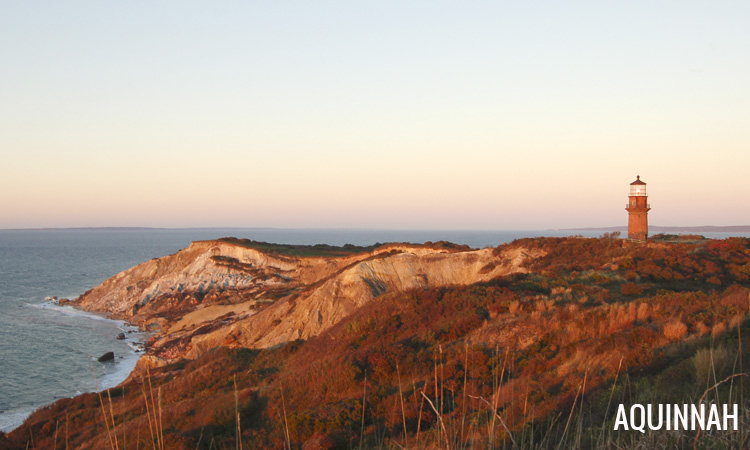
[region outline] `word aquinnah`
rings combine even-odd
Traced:
[[[626,409],[623,403],[619,405],[614,426],[615,432],[621,429],[625,431],[633,430],[645,433],[646,428],[653,430],[699,430],[706,431],[710,430],[725,431],[730,430],[728,420],[731,419],[732,430],[738,430],[738,404],[732,404],[732,413],[728,414],[728,404],[723,404],[723,414],[719,413],[718,404],[707,405],[702,403],[700,405],[676,404],[666,404],[650,405],[635,404],[630,407],[629,417],[626,413]]]

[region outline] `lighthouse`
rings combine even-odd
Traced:
[[[646,240],[648,236],[648,221],[647,216],[650,206],[647,201],[646,183],[640,180],[638,175],[636,180],[630,184],[629,202],[625,209],[629,212],[628,233],[628,239],[639,240]]]

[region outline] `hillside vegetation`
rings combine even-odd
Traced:
[[[746,239],[630,242],[608,238],[538,238],[519,240],[492,250],[477,273],[500,274],[478,282],[383,289],[316,333],[268,347],[239,345],[238,340],[169,359],[163,366],[141,371],[115,389],[59,401],[34,413],[23,426],[0,439],[3,448],[179,449],[290,448],[484,449],[489,448],[691,448],[739,448],[749,445],[745,371],[750,347],[741,337],[750,335],[750,241]],[[743,426],[739,432],[708,433],[653,431],[612,431],[616,405],[639,403],[699,403],[740,403]],[[499,267],[511,267],[508,258],[523,253],[518,270],[498,272]],[[326,276],[353,269],[350,262],[343,262]],[[313,284],[290,296],[300,303]],[[239,289],[236,302],[249,301]]]

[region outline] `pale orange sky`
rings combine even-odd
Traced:
[[[708,5],[680,2],[656,6],[648,2],[601,6],[586,4],[513,5],[381,2],[366,6],[337,2],[206,6],[198,2],[135,7],[92,2],[74,7],[51,2],[0,5],[0,99],[0,228],[92,226],[223,227],[315,227],[529,229],[625,225],[628,185],[639,174],[649,187],[652,225],[750,225],[748,170],[750,166],[750,31],[744,21],[750,7],[742,1]]]

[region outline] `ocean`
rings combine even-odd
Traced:
[[[6,432],[18,426],[34,410],[57,399],[115,386],[125,379],[132,370],[139,356],[135,350],[137,343],[145,337],[122,322],[110,320],[103,316],[82,312],[66,306],[60,307],[44,299],[53,296],[72,299],[121,271],[150,259],[170,254],[188,246],[192,241],[232,236],[270,242],[294,244],[369,245],[379,242],[420,242],[444,240],[477,248],[499,245],[522,237],[582,234],[588,237],[601,235],[602,231],[479,231],[324,229],[217,229],[81,229],[59,230],[0,230],[0,371],[0,431]],[[96,359],[109,350],[116,354],[115,362],[100,363]],[[716,238],[727,237],[720,233],[703,233]],[[126,332],[127,340],[117,340],[116,335]]]

